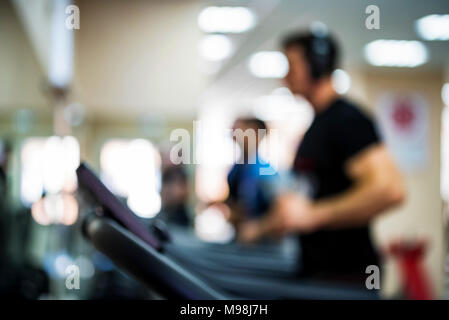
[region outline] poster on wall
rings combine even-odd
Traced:
[[[423,96],[415,93],[394,93],[390,92],[382,95],[378,102],[376,109],[380,131],[390,151],[393,155],[400,168],[405,171],[416,171],[425,168],[428,164],[430,159],[429,122],[429,115],[428,104]]]

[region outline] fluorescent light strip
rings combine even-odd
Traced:
[[[256,23],[256,16],[250,9],[243,7],[207,7],[201,11],[198,17],[198,25],[202,31],[210,33],[242,33],[247,31],[254,27]]]
[[[233,48],[231,40],[227,36],[223,35],[205,35],[199,45],[199,52],[201,56],[205,59],[209,61],[220,61],[225,59],[229,57],[232,53]]]
[[[248,66],[251,73],[255,76],[261,78],[283,78],[287,73],[289,68],[287,59],[282,52],[274,51],[262,51],[254,54],[250,57]]]
[[[369,63],[375,66],[398,67],[416,67],[427,62],[428,58],[427,49],[424,44],[418,41],[394,40],[376,40],[367,44],[364,49],[365,57]]]
[[[415,27],[417,32],[423,39],[428,40],[449,40],[449,14],[441,15],[434,14],[423,17],[419,19],[415,22]]]

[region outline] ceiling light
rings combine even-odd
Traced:
[[[274,51],[262,51],[252,55],[249,60],[249,69],[252,74],[257,77],[264,78],[283,78],[287,74],[288,70],[288,62],[286,57],[282,52]]]
[[[395,40],[376,40],[367,44],[364,49],[365,57],[369,63],[375,66],[400,67],[416,67],[427,62],[428,56],[426,47],[421,42],[417,41]]]
[[[229,57],[232,53],[232,43],[228,37],[223,35],[206,35],[201,41],[199,47],[199,52],[202,57],[207,60],[212,61],[218,61],[223,60]]]
[[[449,14],[442,15],[432,14],[418,19],[415,23],[415,27],[417,32],[423,39],[428,40],[449,40]]]
[[[346,71],[340,69],[336,69],[332,74],[332,84],[336,92],[340,94],[344,94],[350,89],[351,83],[351,79],[349,75]]]
[[[243,7],[208,7],[202,10],[198,18],[198,25],[204,32],[215,33],[241,33],[250,30],[256,23],[256,16],[250,9]]]
[[[271,95],[282,96],[284,96],[293,97],[293,93],[286,87],[281,87],[274,89],[271,93]]]
[[[311,32],[316,36],[319,37],[324,37],[328,35],[328,30],[327,25],[320,21],[313,21],[310,27]]]

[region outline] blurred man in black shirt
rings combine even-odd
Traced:
[[[253,241],[263,236],[293,232],[299,233],[302,249],[302,275],[321,278],[344,279],[364,279],[367,265],[379,265],[379,259],[371,240],[368,226],[375,216],[402,202],[405,195],[402,179],[385,146],[380,139],[372,120],[356,106],[337,94],[332,85],[331,74],[336,69],[337,55],[337,47],[333,39],[326,33],[322,34],[305,33],[293,35],[285,40],[283,45],[289,64],[289,71],[285,78],[286,84],[293,93],[304,96],[311,104],[315,111],[315,118],[299,146],[293,168],[294,174],[303,175],[308,179],[313,191],[312,199],[307,199],[296,193],[284,194],[279,197],[270,215],[256,222],[247,223],[242,230],[241,237],[242,241]]]

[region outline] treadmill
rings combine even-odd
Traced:
[[[85,236],[97,249],[111,259],[117,266],[130,275],[145,284],[148,288],[164,298],[189,299],[195,300],[254,299],[378,299],[378,293],[346,284],[339,284],[298,278],[295,271],[297,267],[294,256],[290,251],[282,252],[267,246],[258,249],[239,245],[224,245],[203,243],[191,235],[180,232],[169,232],[158,227],[149,228],[143,225],[137,216],[105,187],[97,176],[86,164],[82,163],[77,170],[79,192],[90,208],[83,218],[82,229]]]

